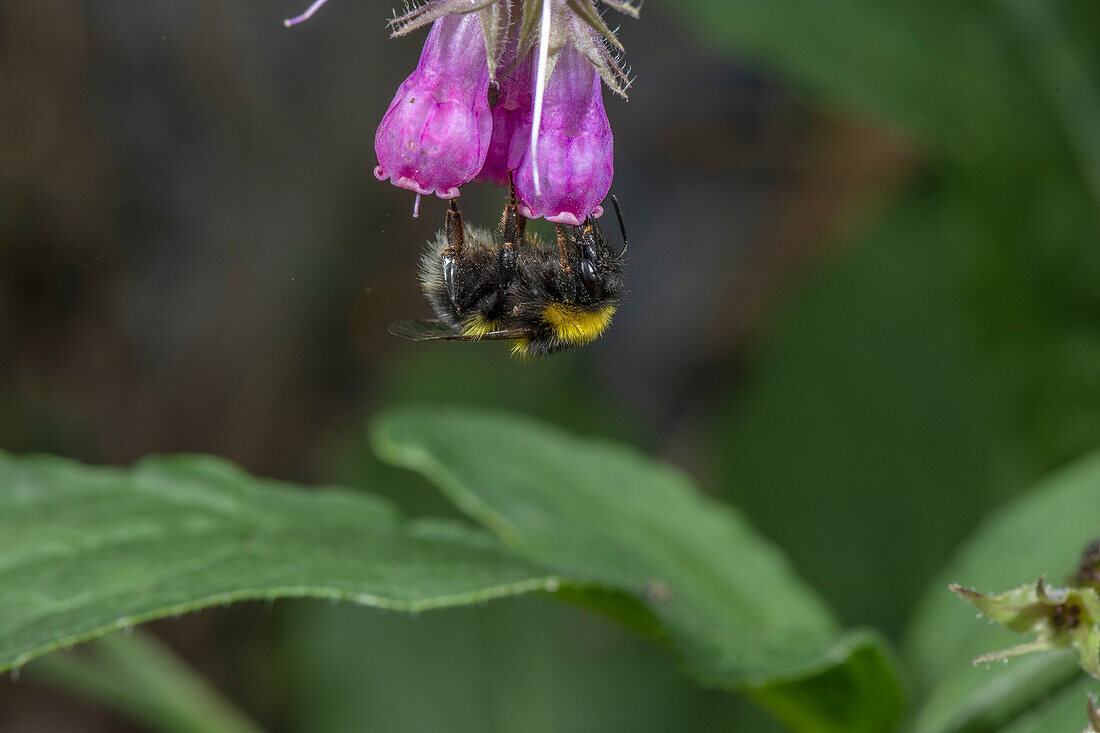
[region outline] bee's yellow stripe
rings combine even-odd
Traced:
[[[476,314],[463,323],[462,331],[464,335],[472,337],[480,337],[493,331],[498,330],[499,326],[498,322],[494,320],[490,320]]]
[[[520,338],[512,345],[511,354],[514,358],[525,359],[530,357],[529,350],[530,340],[527,338]]]
[[[543,316],[554,334],[560,341],[572,345],[584,345],[599,337],[609,326],[615,310],[615,306],[605,306],[593,312],[562,303],[552,303],[544,309]]]

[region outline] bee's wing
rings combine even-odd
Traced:
[[[457,334],[439,320],[421,320],[403,319],[392,322],[388,329],[390,334],[417,341],[433,340],[454,338]]]
[[[477,336],[467,335],[454,331],[448,326],[438,320],[417,320],[403,319],[392,322],[388,329],[391,334],[415,341],[444,340],[474,341],[483,340],[506,340],[522,338],[530,334],[524,329],[504,329],[493,331]]]

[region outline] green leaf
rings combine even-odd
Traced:
[[[408,611],[473,603],[496,597],[559,586],[556,576],[517,558],[488,533],[451,522],[434,521],[402,522],[390,505],[372,497],[338,489],[303,490],[274,482],[257,480],[223,461],[193,456],[149,459],[128,470],[86,467],[75,462],[47,457],[16,458],[0,453],[0,670],[19,666],[44,653],[144,621],[240,600],[294,596],[342,599],[365,605]]]
[[[757,342],[744,378],[719,400],[711,433],[713,483],[790,553],[798,567],[813,579],[843,618],[859,619],[897,634],[926,581],[942,568],[953,549],[990,505],[1000,502],[1012,485],[1001,476],[1019,474],[1013,463],[1021,458],[1005,434],[1003,404],[991,401],[969,335],[976,328],[968,318],[965,255],[973,225],[966,206],[933,187],[913,191],[892,206],[888,215],[848,245],[785,303],[769,333]]]
[[[883,730],[895,719],[901,701],[896,680],[876,638],[864,632],[844,635],[822,600],[799,579],[779,551],[754,532],[732,509],[699,493],[683,473],[621,445],[571,437],[545,425],[517,416],[444,409],[406,409],[389,412],[374,422],[373,443],[380,457],[420,472],[436,483],[462,509],[494,531],[518,552],[579,584],[621,589],[633,595],[661,622],[688,668],[705,683],[747,690],[800,730]],[[840,694],[828,711],[820,706],[807,714],[805,684],[818,677],[831,677]]]
[[[973,666],[970,661],[985,653],[1017,644],[1021,639],[1010,630],[975,617],[974,611],[948,591],[949,582],[983,591],[1000,591],[1042,574],[1058,585],[1076,571],[1079,554],[1088,542],[1100,534],[1100,454],[1091,455],[1045,480],[1034,490],[992,515],[964,546],[926,592],[908,632],[904,652],[917,687],[925,699],[918,714],[916,730],[921,732],[969,730],[974,726],[998,727],[1037,705],[1039,701],[1082,678],[1073,653],[1049,652],[996,664]],[[1084,694],[1077,702],[1083,727]]]
[[[870,0],[729,2],[679,0],[673,13],[726,56],[763,65],[766,70],[817,96],[819,105],[874,117],[899,128],[923,158],[918,181],[951,179],[952,197],[962,197],[967,221],[947,233],[917,220],[911,234],[933,247],[944,234],[958,244],[956,256],[968,270],[951,299],[966,295],[966,345],[987,385],[999,390],[994,403],[1005,406],[1021,437],[1041,450],[1041,460],[1061,462],[1093,448],[1100,426],[1100,403],[1095,385],[1100,349],[1097,344],[1100,249],[1096,245],[1100,211],[1100,83],[1100,17],[1093,3],[1034,0],[929,0],[893,3]],[[844,322],[834,322],[825,334],[844,331]],[[861,346],[872,356],[878,345],[869,340]],[[859,287],[868,293],[879,284],[870,280]]]
[[[937,148],[971,161],[997,156],[1023,157],[1045,147],[1049,152],[1063,146],[1058,120],[1047,110],[1048,96],[1036,86],[1030,65],[1021,59],[1020,47],[1032,39],[1022,39],[1012,14],[1000,4],[965,0],[926,0],[910,3],[885,3],[874,0],[839,0],[823,3],[812,0],[772,0],[768,2],[714,2],[710,0],[681,0],[676,4],[680,18],[717,48],[741,57],[748,55],[764,61],[781,74],[825,97],[829,102],[853,106],[903,127]]]
[[[885,670],[893,670],[895,661],[873,635],[850,634],[835,650],[835,659],[844,661],[824,672],[801,680],[770,684],[748,691],[752,697],[800,731],[882,731],[889,728],[887,722],[895,719],[904,701],[896,685],[887,684],[883,678]]]

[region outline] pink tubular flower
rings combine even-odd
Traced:
[[[514,130],[510,143],[509,168],[516,168],[515,185],[520,213],[529,218],[542,217],[558,224],[579,225],[590,214],[597,218],[604,212],[599,204],[609,191],[613,176],[613,135],[603,104],[601,79],[591,64],[569,44],[562,49],[546,85],[537,143],[537,161],[528,140],[531,133],[533,112],[529,111],[523,124]]]
[[[484,164],[489,144],[492,124],[487,95],[490,75],[481,24],[476,13],[445,15],[434,22],[415,70],[400,86],[377,131],[375,149],[379,163],[374,172],[376,177],[420,194],[434,194],[445,199],[459,196],[458,186],[472,180]]]
[[[492,134],[485,163],[475,180],[488,181],[503,187],[509,184],[509,172],[517,169],[525,151],[532,121],[533,81],[531,74],[532,59],[528,58],[513,69],[509,75],[500,80],[497,102],[492,111]]]
[[[422,194],[454,199],[460,185],[475,179],[506,185],[513,176],[519,211],[528,218],[543,218],[559,224],[579,225],[589,216],[602,216],[600,203],[609,190],[613,171],[613,139],[601,96],[603,85],[624,98],[631,82],[619,59],[623,48],[614,31],[605,24],[594,0],[423,0],[389,22],[394,38],[432,24],[417,68],[400,87],[377,130],[375,148],[379,163],[374,176],[417,193],[414,217]],[[642,0],[598,0],[605,5],[636,18]],[[309,19],[327,0],[314,0],[304,13],[283,22],[289,27]],[[488,95],[490,83],[496,88],[495,105],[490,113]]]

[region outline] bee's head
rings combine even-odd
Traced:
[[[573,238],[576,251],[577,301],[583,305],[596,306],[621,298],[625,291],[623,271],[623,260],[627,249],[625,232],[617,199],[612,198],[623,235],[623,248],[617,252],[613,250],[593,217],[588,217],[583,224],[575,228]]]

